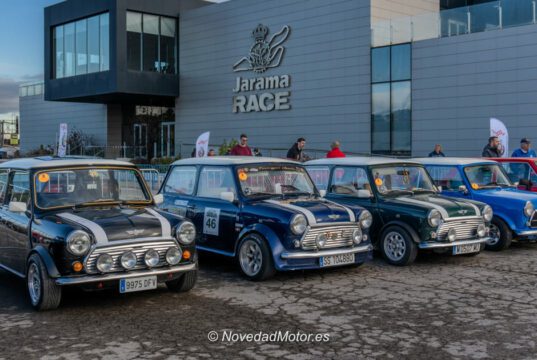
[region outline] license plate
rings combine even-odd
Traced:
[[[141,291],[155,289],[157,288],[157,276],[149,276],[147,277],[143,277],[124,279],[120,279],[120,293],[125,293]]]
[[[453,255],[467,254],[472,253],[479,252],[481,247],[481,244],[477,243],[475,244],[474,244],[457,245],[453,247]]]
[[[347,264],[351,264],[355,262],[355,254],[351,253],[353,254],[344,254],[329,256],[325,256],[320,258],[320,267],[325,267],[341,265]]]

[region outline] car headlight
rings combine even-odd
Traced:
[[[484,224],[480,224],[477,229],[477,234],[479,238],[481,238],[485,237],[487,233],[487,229],[485,225]]]
[[[125,253],[120,257],[120,262],[123,268],[129,270],[130,270],[136,267],[137,262],[137,258],[135,254],[131,251],[129,251]]]
[[[77,230],[70,233],[67,238],[67,248],[69,252],[76,256],[81,256],[86,254],[89,250],[91,246],[91,239],[90,235],[86,232],[81,230]]]
[[[296,235],[300,235],[304,233],[306,230],[308,224],[306,219],[304,215],[300,214],[295,214],[297,215],[294,215],[291,221],[290,226],[291,231]]]
[[[99,271],[104,273],[107,272],[111,271],[113,266],[113,259],[111,255],[107,254],[101,254],[97,259],[96,266]]]
[[[179,242],[185,245],[189,245],[190,244],[195,240],[196,236],[196,230],[194,224],[188,221],[185,221],[177,227],[176,233],[176,237]]]
[[[431,227],[437,227],[441,224],[442,220],[442,216],[440,212],[438,210],[434,209],[430,211],[428,215],[428,222]]]
[[[182,253],[180,249],[176,247],[172,247],[167,250],[166,255],[166,260],[168,264],[172,265],[176,265],[180,262],[182,257]]]
[[[535,210],[533,205],[532,202],[528,201],[527,201],[524,208],[524,214],[528,217],[532,216]]]
[[[323,249],[326,244],[327,240],[327,235],[323,233],[320,233],[316,238],[316,244],[319,249]]]
[[[488,205],[486,205],[483,209],[482,213],[483,217],[483,218],[486,222],[490,222],[492,220],[493,216],[493,212],[492,208]]]
[[[370,227],[371,227],[373,220],[372,214],[368,211],[364,209],[360,215],[359,220],[360,224],[363,229],[367,229]]]
[[[149,267],[154,267],[158,265],[160,261],[160,257],[159,253],[155,250],[154,249],[150,249],[145,253],[144,260],[145,264]]]
[[[360,244],[360,243],[363,239],[363,234],[361,229],[359,228],[353,231],[352,237],[353,241],[356,245]]]
[[[451,228],[448,232],[447,239],[451,242],[455,241],[457,238],[457,234],[455,229],[453,228]]]

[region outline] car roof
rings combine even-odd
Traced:
[[[82,158],[70,157],[64,158],[48,156],[44,157],[25,158],[8,161],[0,164],[0,168],[33,169],[64,167],[83,166],[127,166],[131,167],[135,166],[131,163],[123,161],[111,160],[95,158]]]
[[[374,165],[397,164],[410,164],[421,165],[413,160],[407,159],[401,159],[384,157],[376,156],[371,157],[356,157],[334,158],[329,158],[313,160],[306,162],[306,165],[329,165],[352,166]]]
[[[533,158],[517,157],[507,157],[505,158],[489,158],[490,160],[499,161],[518,161],[529,162],[533,162],[537,161],[537,158]]]
[[[466,166],[464,165],[481,164],[496,164],[495,161],[483,158],[474,158],[452,157],[428,157],[426,158],[416,158],[412,159],[423,164],[432,165],[446,165],[450,166],[459,165]]]
[[[301,163],[299,163],[291,160],[278,158],[264,157],[240,156],[217,156],[213,157],[189,158],[175,161],[172,165],[223,165],[221,166],[230,165],[256,164],[271,163],[283,163],[294,164],[296,165]]]

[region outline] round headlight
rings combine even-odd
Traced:
[[[90,235],[86,232],[81,230],[77,230],[70,233],[67,238],[67,248],[69,252],[76,256],[81,256],[86,254],[89,250],[91,246],[91,239]]]
[[[145,253],[144,260],[145,264],[149,267],[154,267],[158,265],[160,261],[160,257],[159,253],[155,250],[154,249],[150,249]]]
[[[196,236],[196,230],[194,224],[188,221],[185,221],[179,225],[176,231],[176,237],[179,242],[185,245],[189,245],[190,244],[195,240]]]
[[[486,205],[483,209],[482,215],[483,213],[483,218],[486,222],[490,222],[492,220],[493,216],[493,212],[492,208],[488,205]]]
[[[172,265],[176,265],[180,262],[182,257],[182,253],[180,249],[176,247],[172,247],[167,250],[166,255],[166,260],[168,264]]]
[[[322,233],[316,237],[316,244],[318,248],[322,248],[326,245],[327,239],[327,238],[326,234]]]
[[[533,204],[529,201],[527,201],[524,208],[524,213],[527,217],[531,217],[533,214],[535,209],[534,208]]]
[[[431,227],[437,227],[441,224],[442,220],[442,216],[440,212],[438,210],[434,209],[430,211],[428,217],[428,222]]]
[[[125,253],[120,257],[120,262],[123,268],[129,270],[135,268],[137,263],[137,258],[135,254],[131,251],[129,251]]]
[[[451,242],[455,241],[457,238],[457,234],[455,229],[453,228],[451,228],[448,232],[447,239]]]
[[[101,254],[97,259],[96,266],[99,271],[104,273],[107,272],[111,271],[113,266],[113,257],[108,254]]]
[[[294,215],[291,221],[290,226],[291,231],[296,235],[300,235],[302,234],[306,231],[307,225],[307,221],[304,215],[300,214],[295,214],[297,215]]]
[[[362,229],[355,229],[352,235],[353,241],[355,244],[359,244],[362,240],[363,238],[363,234],[361,230]]]
[[[367,229],[370,227],[371,227],[373,220],[372,214],[368,211],[364,209],[360,215],[359,220],[360,224],[363,229]]]
[[[477,229],[477,234],[479,238],[485,237],[487,233],[487,229],[485,225],[484,224],[480,224]]]

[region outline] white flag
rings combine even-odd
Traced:
[[[57,155],[60,157],[65,157],[66,155],[67,146],[68,128],[66,123],[61,123],[60,125],[58,143],[58,148]]]
[[[196,157],[206,157],[208,153],[209,141],[210,136],[210,132],[205,132],[199,136],[196,142]]]
[[[503,122],[495,118],[490,118],[490,136],[494,136],[498,137],[500,142],[499,151],[502,157],[509,157],[509,146],[508,141],[509,143],[508,131],[506,127]]]

